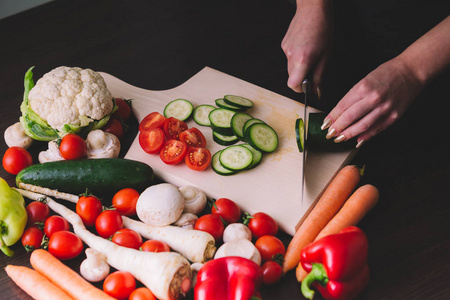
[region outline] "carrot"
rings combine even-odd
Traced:
[[[351,165],[347,165],[339,171],[324,192],[313,209],[300,226],[294,235],[287,248],[283,264],[283,272],[285,273],[297,267],[300,260],[300,251],[307,245],[314,241],[314,240],[319,233],[335,215],[349,197],[359,183],[361,177],[360,170],[355,166]]]
[[[5,270],[8,275],[21,289],[25,291],[28,295],[37,300],[73,300],[73,298],[71,297],[41,274],[33,269],[24,266],[6,265]]]
[[[30,259],[31,264],[34,269],[46,277],[52,282],[58,286],[69,295],[75,299],[114,299],[101,290],[97,288],[85,280],[80,275],[64,264],[62,262],[47,251],[42,249],[37,249],[32,252]]]
[[[336,234],[346,227],[357,225],[362,219],[377,203],[379,199],[379,191],[374,185],[367,184],[360,187],[353,193],[340,210],[326,226],[321,231],[315,239],[315,241],[332,234]],[[306,277],[307,273],[299,263],[296,272],[297,280],[300,282]]]

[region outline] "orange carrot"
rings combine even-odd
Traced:
[[[37,300],[73,300],[73,298],[71,297],[41,274],[34,270],[30,268],[24,266],[6,265],[5,270],[8,275],[21,289],[25,291],[28,295]]]
[[[35,270],[42,274],[72,297],[75,299],[107,299],[111,300],[114,299],[101,290],[97,288],[85,280],[80,275],[64,264],[47,251],[42,249],[37,249],[32,252],[30,259],[31,264]]]
[[[340,210],[326,226],[322,230],[315,239],[315,241],[328,235],[336,234],[346,227],[357,225],[363,218],[377,203],[379,199],[379,192],[377,188],[369,184],[367,184],[360,187],[353,193]],[[297,280],[301,281],[306,277],[307,273],[299,263],[296,272]]]
[[[300,260],[300,251],[307,245],[314,241],[314,240],[319,233],[336,214],[355,189],[359,182],[361,177],[360,171],[356,166],[348,165],[341,169],[327,187],[315,206],[300,226],[294,235],[287,248],[283,265],[283,272],[285,273],[297,267]]]

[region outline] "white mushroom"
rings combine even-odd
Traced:
[[[81,263],[80,268],[80,274],[87,280],[91,282],[97,282],[101,281],[107,277],[110,272],[110,266],[106,261],[106,257],[99,252],[91,248],[87,248],[85,252],[87,258]]]
[[[184,197],[185,201],[185,205],[184,212],[188,213],[192,213],[196,215],[200,214],[204,209],[206,205],[207,201],[206,194],[201,191],[197,188],[192,186],[185,186],[179,188]]]
[[[182,214],[178,219],[177,221],[173,223],[173,225],[184,228],[189,229],[194,229],[195,223],[197,221],[198,217],[197,215],[190,213],[182,213]]]
[[[205,264],[201,263],[194,263],[189,267],[191,268],[192,280],[192,286],[195,286],[197,279],[197,275],[199,271],[203,266]]]
[[[245,239],[251,241],[252,239],[252,234],[250,229],[245,225],[241,223],[232,223],[227,226],[224,231],[223,236],[223,242],[225,243],[229,242],[233,240],[241,239]]]
[[[245,239],[239,239],[237,240],[233,240],[229,242],[225,243],[221,246],[219,248],[216,252],[214,258],[216,259],[221,257],[236,256],[243,257],[253,261],[260,266],[261,262],[261,256],[258,250],[252,242]]]
[[[86,138],[87,152],[87,158],[95,159],[96,158],[118,158],[120,151],[120,142],[118,138],[113,134],[98,129],[90,132]]]
[[[53,140],[48,142],[48,150],[44,151],[41,151],[38,156],[38,159],[40,163],[50,162],[55,161],[64,160],[64,159],[61,155],[59,150],[59,146],[57,142],[56,141],[58,140]]]
[[[30,147],[33,142],[33,139],[27,135],[26,135],[24,130],[20,122],[17,122],[6,129],[4,133],[4,139],[9,148],[15,146],[27,149]]]

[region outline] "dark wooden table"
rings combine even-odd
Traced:
[[[72,1],[61,0],[0,20],[0,132],[19,119],[23,88],[23,77],[29,66],[35,66],[35,79],[60,65],[76,66],[109,73],[135,86],[155,90],[176,87],[206,66],[211,67],[291,98],[300,97],[287,88],[286,59],[279,45],[296,9],[289,1]],[[447,137],[432,139],[422,133],[408,135],[393,131],[383,134],[363,148],[356,157],[354,163],[366,165],[366,173],[362,182],[374,184],[381,192],[380,204],[358,225],[367,233],[370,245],[369,260],[371,271],[371,282],[359,299],[450,299],[450,169]],[[12,247],[17,253],[12,259],[0,254],[0,294],[2,299],[25,299],[29,298],[6,275],[4,268],[7,264],[29,265],[29,256],[19,243]],[[292,271],[278,284],[262,288],[263,299],[303,299]],[[14,177],[0,168],[0,176],[14,186]],[[2,155],[8,147],[1,138],[0,151]],[[35,161],[40,147],[33,147],[32,151]],[[80,261],[67,262],[75,269]],[[435,132],[429,123],[427,132]],[[289,242],[289,236],[281,236],[285,242]]]

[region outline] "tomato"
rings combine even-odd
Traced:
[[[157,300],[157,299],[149,289],[144,287],[140,287],[140,288],[135,289],[130,295],[128,299],[131,300]]]
[[[113,197],[112,202],[113,207],[122,215],[127,216],[134,216],[136,213],[136,206],[138,199],[140,195],[138,191],[132,188],[124,188],[116,193]]]
[[[206,147],[206,139],[202,132],[199,129],[195,128],[192,128],[185,130],[179,134],[179,139],[184,142],[189,146],[196,147],[202,147],[200,148]]]
[[[257,239],[262,236],[265,235],[276,235],[278,231],[278,225],[274,219],[270,216],[268,214],[261,212],[260,212],[253,214],[249,221],[248,226],[252,233],[252,236]]]
[[[83,243],[81,239],[76,235],[72,232],[68,231],[58,231],[53,233],[49,240],[48,245],[48,251],[52,254],[57,258],[61,260],[65,260],[72,259],[78,256],[82,252],[83,248]]]
[[[266,284],[273,284],[279,281],[281,278],[283,274],[282,268],[280,264],[274,261],[268,261],[264,263],[261,267],[263,275],[263,283]]]
[[[23,233],[21,239],[22,244],[28,252],[30,252],[41,247],[42,242],[44,237],[44,232],[40,229],[36,227],[28,227]]]
[[[50,238],[55,232],[62,231],[68,231],[70,230],[70,226],[67,220],[60,216],[54,215],[47,218],[44,223],[44,232],[46,236]]]
[[[104,238],[110,238],[114,233],[123,228],[123,222],[121,217],[119,213],[115,210],[104,210],[97,218],[95,224],[96,229],[99,235]]]
[[[86,227],[89,227],[95,225],[95,221],[102,211],[103,209],[101,201],[97,197],[93,196],[81,196],[78,201],[76,205],[76,212],[80,217]]]
[[[180,163],[184,158],[186,154],[187,150],[187,147],[185,143],[177,140],[171,139],[166,141],[163,147],[160,152],[160,157],[163,162],[167,164],[172,165]]]
[[[3,157],[2,161],[3,167],[7,172],[11,174],[16,175],[23,169],[33,164],[32,158],[29,152],[23,148],[14,146],[7,149]]]
[[[85,157],[87,153],[87,148],[86,143],[83,138],[75,134],[66,134],[62,139],[59,147],[60,153],[63,158],[67,160],[71,160],[80,159]]]
[[[211,161],[211,154],[209,150],[205,148],[193,147],[189,147],[186,154],[185,159],[186,164],[189,168],[193,170],[200,171],[205,170],[210,165]]]
[[[136,281],[132,274],[128,272],[124,271],[117,271],[108,275],[105,279],[103,285],[103,290],[109,295],[115,298],[120,300],[124,299],[128,299],[131,293],[135,290],[136,286]]]
[[[113,113],[112,117],[117,119],[125,121],[129,119],[131,115],[131,108],[129,104],[127,102],[127,100],[125,100],[122,98],[117,98],[116,96],[115,101],[115,102],[118,107],[118,109]],[[129,103],[131,101],[129,100],[128,100]]]
[[[165,120],[163,128],[167,139],[174,139],[178,140],[179,138],[180,133],[188,129],[188,125],[184,122],[177,119],[173,117],[170,117]]]
[[[201,216],[196,222],[194,227],[197,231],[198,230],[204,231],[210,233],[214,238],[216,242],[219,242],[222,238],[224,230],[224,225],[221,219],[218,215],[208,214]]]
[[[154,129],[147,130],[139,133],[139,143],[141,147],[146,153],[153,154],[160,152],[160,151],[164,145],[165,139],[165,135],[162,129],[160,128],[152,128]]]
[[[170,252],[170,248],[167,243],[161,241],[155,240],[148,240],[144,242],[141,247],[142,251],[151,252]]]
[[[136,232],[130,229],[124,228],[115,232],[112,237],[112,242],[116,243],[118,245],[129,248],[138,249],[140,248],[143,242],[142,237]]]
[[[150,130],[154,128],[163,128],[166,118],[161,114],[157,112],[153,112],[149,114],[140,122],[139,127],[139,131],[142,132]]]
[[[255,243],[255,246],[258,250],[260,252],[261,256],[263,262],[271,260],[276,259],[276,256],[279,255],[284,256],[284,255],[286,251],[284,244],[277,237],[270,235],[264,235],[257,239]]]
[[[26,210],[28,219],[27,222],[27,226],[33,226],[37,224],[35,223],[42,223],[48,218],[50,214],[50,210],[47,204],[38,201],[34,201],[27,205]]]
[[[102,129],[105,133],[106,132],[113,134],[119,139],[123,138],[124,132],[123,126],[121,121],[117,119],[111,118]]]
[[[227,198],[220,198],[215,201],[211,210],[211,214],[219,215],[225,222],[229,224],[238,222],[240,220],[241,216],[241,210],[239,206],[233,201]]]

